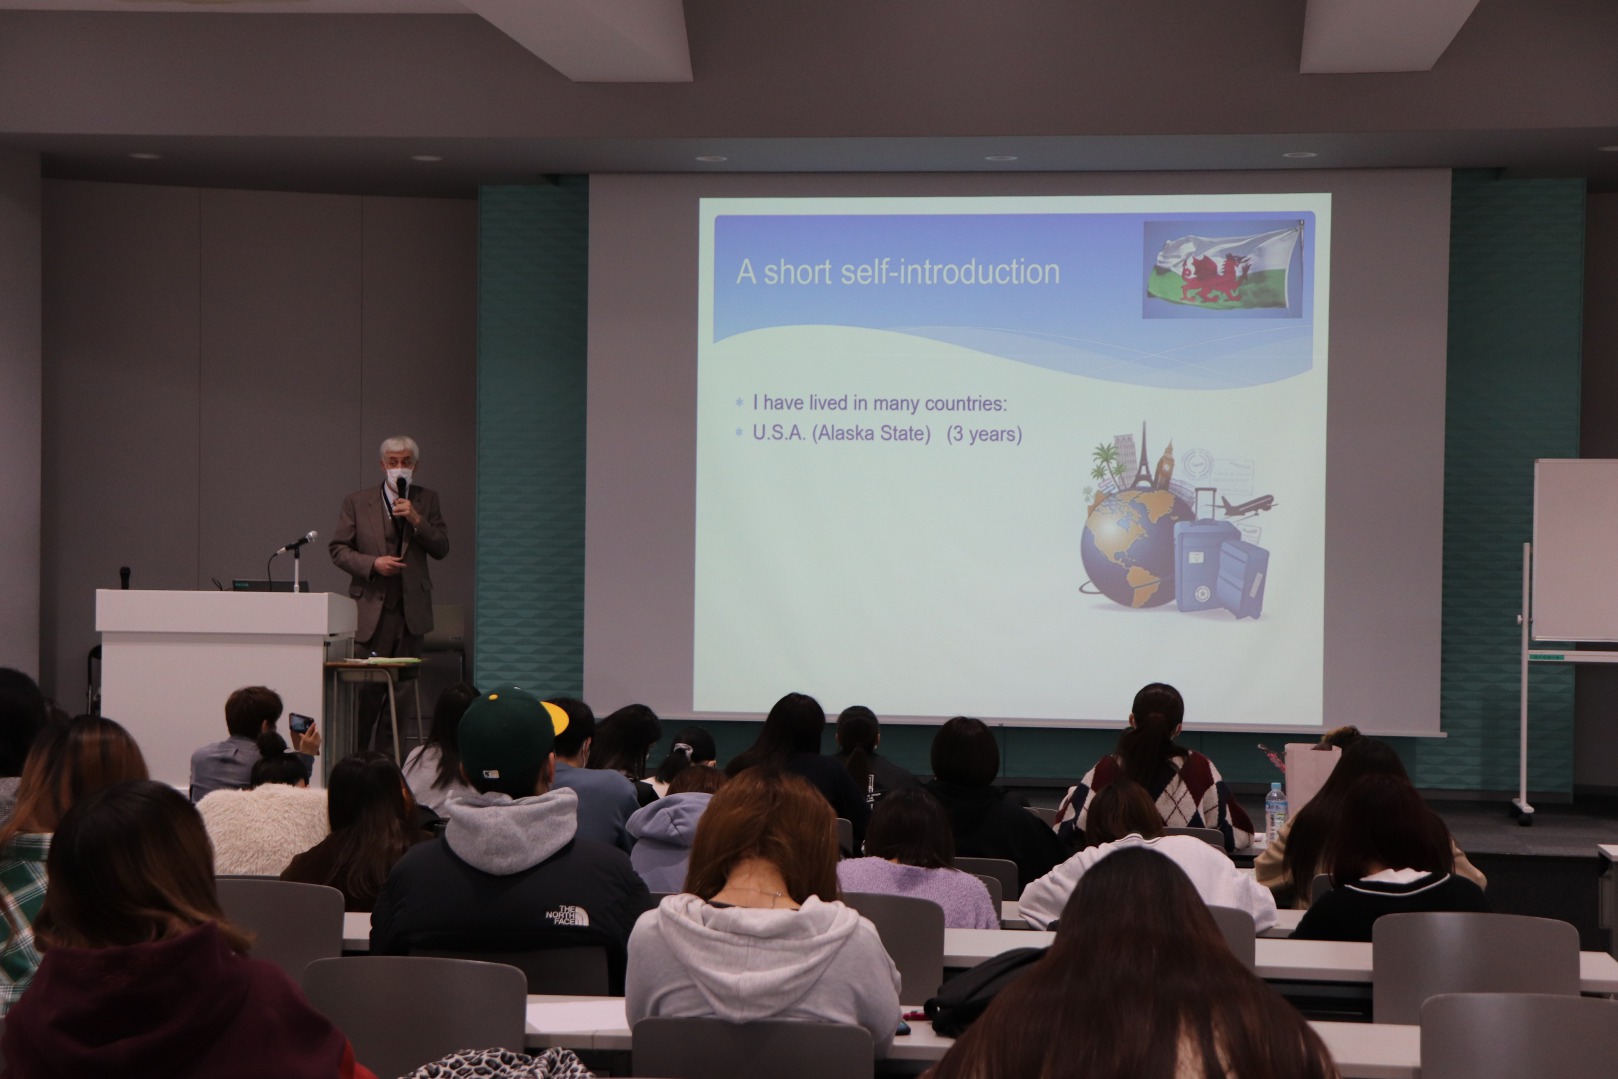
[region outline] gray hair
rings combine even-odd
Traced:
[[[396,436],[385,439],[381,444],[379,451],[379,459],[390,453],[408,452],[419,465],[420,459],[420,454],[418,445],[415,440],[407,436]]]

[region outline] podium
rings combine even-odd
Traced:
[[[358,609],[349,597],[325,593],[241,593],[217,591],[96,591],[96,626],[102,641],[101,681],[103,714],[126,727],[141,746],[152,778],[188,790],[190,754],[201,745],[227,737],[223,706],[232,691],[247,685],[265,685],[280,694],[285,710],[277,730],[290,742],[284,713],[297,712],[316,718],[324,738],[328,736],[324,704],[324,663],[350,656]]]

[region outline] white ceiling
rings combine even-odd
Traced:
[[[0,9],[55,11],[137,11],[234,13],[407,14],[466,13],[466,8],[456,0],[0,0]]]

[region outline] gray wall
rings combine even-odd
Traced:
[[[212,588],[211,579],[262,578],[270,551],[313,528],[322,534],[301,565],[315,590],[342,590],[347,582],[324,551],[345,493],[378,480],[376,445],[391,433],[411,433],[422,445],[421,481],[440,492],[452,539],[451,556],[435,568],[436,602],[472,605],[474,458],[476,204],[468,200],[391,199],[48,181],[44,184],[44,538],[41,683],[71,709],[84,699],[86,651],[94,644],[94,589],[117,587],[119,565],[131,565],[136,589]],[[292,563],[276,559],[275,577],[290,578]]]
[[[6,507],[7,523],[0,537],[0,663],[36,675],[39,661],[40,530],[41,454],[40,187],[38,154],[0,152],[0,463],[0,503]]]
[[[1583,372],[1580,456],[1595,458],[1618,458],[1618,306],[1612,303],[1611,290],[1618,277],[1618,194],[1589,194],[1587,204]],[[1618,791],[1618,665],[1581,665],[1576,672],[1575,709],[1574,780],[1576,787]]]

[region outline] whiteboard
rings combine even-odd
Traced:
[[[1534,507],[1531,582],[1531,635],[1536,640],[1608,642],[1618,641],[1618,459],[1540,459],[1535,462]]]

